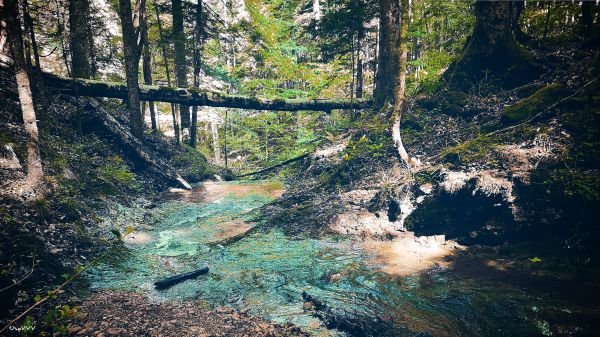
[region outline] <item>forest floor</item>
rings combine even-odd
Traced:
[[[82,336],[150,336],[154,337],[185,336],[205,337],[212,336],[238,336],[242,337],[263,336],[275,337],[282,336],[306,336],[298,328],[292,325],[283,326],[266,321],[257,317],[248,316],[245,312],[238,312],[231,308],[221,307],[211,310],[203,307],[193,302],[186,302],[178,304],[168,303],[153,303],[146,296],[129,292],[104,291],[93,295],[82,303],[79,309],[85,316],[72,319],[72,323],[68,328],[69,335]]]
[[[393,147],[385,114],[364,115],[356,128],[296,166],[297,173],[289,178],[290,189],[285,194],[280,186],[269,186],[260,192],[280,200],[263,208],[260,218],[266,228],[277,227],[293,238],[320,237],[333,233],[357,239],[364,250],[372,253],[372,264],[395,276],[424,274],[424,282],[431,282],[429,271],[448,268],[515,283],[517,287],[549,284],[559,284],[562,296],[575,289],[572,301],[580,301],[583,292],[598,294],[597,228],[598,176],[598,130],[599,82],[586,86],[600,74],[597,54],[572,44],[550,48],[533,48],[537,58],[549,71],[528,85],[502,90],[487,82],[477,83],[468,94],[440,88],[415,98],[403,122],[403,136],[409,152],[428,164],[418,173],[408,172],[400,163]],[[40,117],[41,146],[51,194],[26,208],[20,200],[1,199],[0,263],[2,267],[1,302],[15,304],[0,308],[3,323],[34,303],[36,298],[62,282],[62,277],[119,242],[116,237],[93,236],[103,217],[112,216],[111,210],[120,210],[118,234],[126,232],[128,220],[146,224],[152,218],[159,196],[168,186],[134,161],[108,134],[95,128],[93,120],[78,120],[78,103],[60,95],[53,97],[47,119]],[[52,303],[31,314],[38,323],[53,311],[43,331],[63,331],[83,335],[177,335],[294,336],[303,334],[291,325],[285,327],[224,308],[212,310],[187,302],[180,304],[156,303],[136,293],[103,291],[84,299],[79,294],[90,285],[77,280]],[[11,148],[3,148],[3,158],[18,158],[3,162],[0,171],[2,182],[22,178],[26,144],[19,117],[14,84],[6,80],[11,77],[2,73],[0,140]],[[154,152],[167,159],[187,179],[198,182],[212,177],[217,171],[205,159],[184,147],[179,149],[152,135],[147,135],[147,142]],[[573,337],[583,328],[595,331],[598,307],[586,302],[575,323],[558,306],[548,309],[556,320],[545,323],[543,333]],[[202,195],[186,192],[177,197],[189,203],[218,201],[224,196],[209,182]],[[216,236],[221,240],[245,234],[250,229],[233,222]],[[145,244],[151,239],[142,231],[124,234],[126,244]],[[545,250],[535,245],[517,253],[512,242],[548,243]],[[109,100],[102,103],[126,123],[122,107]],[[241,185],[233,188],[239,197],[257,192]],[[488,134],[523,122],[522,127]],[[74,304],[86,316],[79,316],[71,310]],[[338,276],[329,274],[326,282],[335,283]]]

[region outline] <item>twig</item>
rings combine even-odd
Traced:
[[[32,254],[32,264],[31,271],[21,279],[18,281],[2,289],[0,289],[0,292],[2,292],[12,287],[21,283],[26,279],[34,272],[35,266],[35,249],[34,252]]]
[[[32,310],[48,300],[49,299],[60,290],[80,275],[80,274],[109,253],[110,249],[105,252],[97,257],[88,264],[79,270],[72,276],[64,282],[59,286],[53,290],[48,292],[46,296],[31,306],[1,329],[0,334],[9,328],[11,325],[19,320]]]

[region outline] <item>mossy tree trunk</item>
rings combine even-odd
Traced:
[[[82,78],[90,78],[91,73],[89,41],[91,32],[89,30],[89,0],[69,0],[69,42],[71,54],[71,69],[73,77]]]
[[[450,87],[461,90],[467,90],[473,87],[478,83],[489,80],[493,76],[503,87],[515,87],[528,81],[540,74],[540,68],[532,62],[532,56],[528,50],[517,42],[514,32],[514,24],[518,23],[521,12],[514,3],[507,1],[484,1],[480,0],[475,3],[475,10],[476,20],[473,32],[462,53],[458,58],[449,68],[447,72],[447,77]]]
[[[188,106],[206,106],[261,110],[288,111],[298,111],[307,110],[327,112],[338,109],[364,109],[372,106],[371,101],[363,99],[266,99],[255,97],[225,94],[219,92],[205,91],[194,88],[177,88],[143,85],[139,87],[139,99],[184,104]],[[122,83],[96,81],[63,77],[47,73],[42,73],[47,87],[68,95],[128,99],[128,86]]]
[[[151,61],[151,57],[150,46],[148,37],[147,20],[144,16],[142,31],[143,54],[142,61],[143,72],[144,84],[151,85],[153,81],[152,76]],[[155,106],[153,101],[148,101],[149,106],[151,122],[151,127],[153,132],[157,132],[157,126]]]
[[[187,74],[186,55],[185,40],[183,19],[182,0],[172,0],[173,37],[174,41],[174,54],[176,83],[178,87],[187,87]],[[189,128],[190,124],[189,106],[184,105],[180,105],[179,109],[181,121],[181,128]]]
[[[147,165],[156,173],[172,184],[189,190],[191,187],[188,182],[179,175],[174,168],[147,150],[139,139],[123,126],[95,100],[81,101],[82,105],[86,107],[86,113],[99,120],[106,130],[116,138],[124,147],[137,156],[139,160]]]
[[[375,81],[375,90],[373,96],[373,100],[375,108],[381,108],[394,94],[394,84],[399,70],[398,63],[398,54],[394,52],[398,42],[399,14],[399,1],[391,0],[379,0],[379,14],[380,18],[379,25],[379,50],[377,71]]]
[[[26,64],[23,58],[24,53],[22,36],[21,23],[18,16],[17,0],[0,0],[3,25],[3,30],[6,30],[7,43],[13,60],[18,93],[24,125],[24,129],[27,136],[27,172],[26,183],[24,187],[25,190],[43,192],[44,188],[44,180],[42,163],[39,148],[39,139],[36,116]]]
[[[138,78],[139,68],[139,59],[137,56],[137,46],[132,17],[132,9],[130,0],[119,0],[119,14],[121,21],[123,40],[127,89],[127,104],[129,112],[130,126],[132,134],[141,139],[143,132],[143,123],[140,109],[139,88]]]

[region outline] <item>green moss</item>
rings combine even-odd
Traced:
[[[495,159],[490,155],[493,153],[493,149],[499,145],[494,141],[496,140],[490,137],[480,136],[476,138],[471,139],[457,145],[445,149],[441,154],[442,159],[447,162],[458,164],[459,163],[467,163],[477,161],[485,161],[488,165]]]
[[[187,181],[194,182],[200,181],[215,173],[213,169],[209,165],[202,153],[198,152],[187,145],[183,145],[180,150],[172,159],[172,161],[175,167],[179,168],[180,173]]]
[[[539,90],[529,97],[513,105],[506,108],[505,109],[502,114],[502,123],[505,125],[515,124],[525,120],[548,108],[553,104],[568,95],[568,90],[563,85],[556,83],[553,84],[550,84]]]
[[[600,176],[592,172],[580,170],[559,169],[545,173],[542,183],[548,195],[559,200],[574,200],[584,202],[592,202],[597,203],[600,199]]]
[[[137,181],[136,175],[133,173],[120,156],[116,155],[109,158],[107,164],[99,169],[101,179],[105,184],[106,188],[106,192],[114,192],[119,188],[137,191],[140,187]]]
[[[27,152],[26,145],[22,142],[17,141],[11,134],[0,132],[0,146],[4,145],[5,144],[12,144],[12,146],[13,150],[21,162],[22,164],[27,157]]]

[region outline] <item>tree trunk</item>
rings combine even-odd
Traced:
[[[173,29],[174,49],[175,70],[176,76],[176,83],[178,87],[187,87],[187,68],[186,64],[185,41],[184,28],[183,21],[182,0],[172,0]],[[179,109],[181,121],[181,128],[189,128],[190,124],[189,106],[184,105],[180,105]]]
[[[357,73],[356,78],[357,76],[356,85],[356,98],[360,99],[361,97],[362,99],[363,89],[363,62],[361,56],[361,38],[359,33],[359,36],[357,40]]]
[[[548,1],[547,4],[545,20],[544,28],[543,33],[541,40],[541,41],[545,40],[548,30],[550,18],[551,1]]]
[[[44,191],[44,180],[42,163],[39,148],[39,140],[35,109],[33,103],[30,85],[23,54],[21,24],[18,15],[17,0],[3,0],[1,10],[7,36],[7,42],[13,61],[20,105],[21,110],[24,123],[24,129],[27,136],[27,174],[26,183],[24,189],[30,191],[37,191],[40,195]]]
[[[71,69],[73,77],[82,78],[90,78],[91,71],[90,68],[90,61],[89,38],[90,33],[88,24],[89,20],[89,0],[69,0],[69,19],[70,39],[71,61],[72,65]]]
[[[541,74],[542,69],[533,62],[533,57],[527,49],[518,43],[513,32],[512,23],[518,22],[520,11],[513,11],[514,15],[511,16],[511,2],[478,0],[475,4],[475,10],[476,20],[473,32],[462,53],[447,71],[447,78],[451,87],[463,91],[472,88],[481,81],[488,79],[490,75],[504,87],[511,88],[526,83]]]
[[[211,122],[211,129],[213,144],[214,155],[215,163],[219,164],[221,160],[220,157],[219,136],[218,130],[218,126],[215,122]]]
[[[350,97],[352,101],[354,99],[355,79],[355,50],[354,37],[352,37],[351,48],[351,76]]]
[[[31,45],[33,52],[35,64],[35,68],[34,74],[36,85],[36,89],[35,91],[38,104],[41,109],[41,112],[45,112],[47,108],[47,103],[42,75],[40,60],[39,51],[35,34],[34,29],[33,20],[30,15],[28,2],[27,0],[23,0],[22,4],[23,10],[24,20],[25,26],[29,34]]]
[[[163,58],[167,81],[168,86],[171,87],[171,81],[169,65],[166,48],[166,43],[164,38],[158,5],[156,0],[154,0],[154,6],[157,20],[157,24],[159,31],[160,42]],[[171,105],[172,118],[173,122],[174,136],[178,145],[180,144],[179,128],[178,123],[177,112],[176,107],[173,102]]]
[[[151,85],[153,81],[152,77],[151,62],[150,48],[147,29],[147,24],[145,16],[142,30],[143,50],[143,59],[142,59],[144,83],[147,85]],[[153,101],[148,101],[149,106],[151,122],[151,127],[153,132],[157,132],[157,125],[155,107]]]
[[[204,30],[203,21],[203,0],[198,0],[197,5],[196,20],[194,34],[194,48],[193,63],[194,69],[193,73],[194,79],[194,87],[199,89],[200,80],[201,60]],[[190,145],[192,148],[196,148],[197,138],[197,118],[198,106],[194,105],[192,109],[192,114],[190,130]]]
[[[134,32],[135,44],[136,59],[139,63],[139,60],[142,55],[144,43],[144,32],[147,28],[145,24],[146,17],[145,13],[146,7],[146,0],[136,0],[135,4],[135,8],[133,14],[133,28]]]
[[[127,103],[129,111],[130,127],[133,135],[141,139],[143,132],[143,123],[140,109],[139,86],[138,82],[139,62],[136,51],[137,43],[136,43],[132,17],[131,0],[119,0],[119,13],[121,21],[123,40],[127,89]]]
[[[397,76],[399,70],[398,63],[398,55],[394,51],[398,42],[399,12],[399,2],[392,0],[379,0],[379,13],[380,17],[379,26],[378,62],[373,99],[374,107],[378,109],[382,108],[386,101],[390,102],[390,98],[394,96],[394,82]]]
[[[521,15],[525,8],[525,1],[510,1],[509,4],[511,23],[511,29],[516,40],[522,43],[524,43],[530,40],[530,37],[526,34],[522,30],[519,22]]]
[[[228,168],[228,139],[227,135],[228,129],[228,110],[225,110],[224,127],[224,160],[225,168]]]
[[[314,0],[312,1],[313,7],[313,14],[314,20],[318,23],[321,19],[322,14],[321,11],[320,0]]]
[[[406,72],[407,68],[408,48],[409,9],[409,0],[401,0],[401,15],[399,31],[399,37],[396,52],[398,54],[399,66],[399,71],[397,75],[394,97],[395,97],[393,108],[393,118],[392,135],[394,144],[396,147],[402,160],[406,165],[409,168],[418,163],[409,156],[403,145],[401,138],[400,127],[402,110],[405,100]]]

